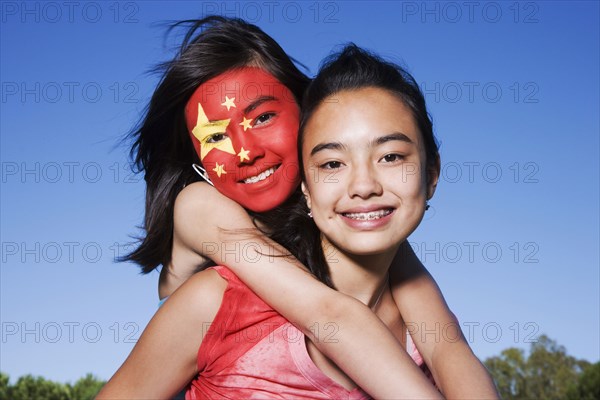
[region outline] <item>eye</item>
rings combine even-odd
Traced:
[[[402,161],[404,158],[405,157],[401,155],[396,153],[391,153],[393,154],[388,154],[381,158],[383,159],[379,160],[386,163],[390,163]]]
[[[319,165],[319,168],[329,170],[336,169],[340,168],[343,164],[339,161],[329,161]]]
[[[218,133],[211,135],[204,141],[207,143],[216,143],[225,140],[226,136],[224,133]]]
[[[255,123],[254,126],[260,126],[269,123],[275,115],[275,113],[273,112],[269,112],[267,113],[261,114],[260,116],[255,119]]]

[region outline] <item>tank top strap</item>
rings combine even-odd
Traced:
[[[209,375],[217,373],[239,358],[280,325],[287,321],[256,295],[226,266],[211,267],[228,283],[224,293],[221,305],[210,325],[206,327],[204,337],[198,352],[198,366],[203,375]]]

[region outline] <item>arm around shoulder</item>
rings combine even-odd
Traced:
[[[224,196],[211,186],[203,182],[195,182],[185,187],[177,196],[174,207],[173,244],[170,263],[162,268],[159,283],[159,298],[165,298],[172,293],[213,257],[218,250],[216,246],[219,228],[228,218],[231,213],[246,213],[241,206]]]
[[[244,209],[206,184],[192,184],[179,195],[175,208],[176,238],[187,248],[209,257],[218,264],[226,265],[255,293],[291,322],[312,340],[318,348],[330,358],[371,395],[383,398],[436,398],[439,394],[427,381],[386,327],[370,309],[355,299],[331,289],[312,276],[297,259],[290,257],[285,249],[261,233],[254,225],[250,217]],[[336,342],[322,340],[314,330],[315,326],[336,328]],[[202,199],[201,207],[195,199]]]

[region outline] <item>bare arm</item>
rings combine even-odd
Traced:
[[[148,325],[129,356],[124,363],[98,394],[97,399],[141,399],[172,398],[198,373],[197,362],[197,354],[207,326],[212,322],[221,302],[226,283],[216,271],[210,270],[196,275],[186,282],[158,311]]]
[[[318,348],[341,368],[361,387],[376,398],[389,398],[434,399],[441,398],[440,394],[428,381],[388,329],[369,308],[355,299],[329,288],[317,280],[295,259],[273,256],[287,253],[283,248],[260,233],[254,226],[245,210],[235,202],[225,197],[207,184],[199,183],[187,186],[179,195],[175,205],[175,218],[174,245],[182,246],[185,250],[203,254],[220,264],[226,265],[261,298],[301,330]],[[337,331],[332,340],[324,340],[310,328],[335,326]],[[239,231],[239,235],[231,236],[233,231]]]
[[[393,263],[391,270],[393,297],[417,347],[433,374],[435,380],[443,394],[448,398],[465,399],[500,399],[489,373],[473,353],[465,339],[455,318],[448,307],[438,286],[412,250],[406,241],[401,247]]]
[[[180,286],[195,273],[200,271],[207,264],[212,261],[201,254],[181,243],[181,235],[178,235],[179,230],[177,228],[184,222],[179,222],[176,226],[170,264],[161,269],[159,281],[159,297],[161,300],[169,296]]]

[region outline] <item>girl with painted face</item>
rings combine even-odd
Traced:
[[[227,193],[250,211],[264,211],[276,206],[291,194],[300,179],[293,174],[295,155],[289,151],[289,143],[295,141],[297,130],[278,129],[269,148],[258,147],[250,140],[283,124],[289,127],[294,125],[294,110],[307,81],[277,44],[257,28],[241,21],[214,17],[192,23],[179,55],[165,66],[165,73],[150,103],[147,115],[134,135],[136,140],[132,152],[147,181],[146,223],[147,234],[141,246],[128,258],[141,264],[144,272],[150,272],[162,263],[160,297],[169,294],[196,270],[206,268],[212,261],[229,266],[242,281],[296,326],[361,386],[377,397],[399,397],[406,388],[398,378],[407,367],[406,352],[370,309],[353,298],[333,291],[310,276],[297,260],[273,256],[287,253],[277,243],[260,234],[245,210],[207,184],[199,182],[190,165],[203,163],[207,174],[217,188]],[[452,318],[434,282],[411,252],[399,252],[403,268],[393,268],[391,279],[395,299],[405,319],[421,326],[453,324]],[[175,386],[185,384],[195,366],[189,359],[184,368],[173,362],[194,347],[179,346],[176,341],[163,346],[172,357],[162,362],[160,371],[147,371],[141,392],[122,392],[158,395],[153,385],[166,380]],[[443,363],[433,354],[446,354],[449,343],[430,343],[419,334],[415,341],[436,376],[441,374]],[[124,387],[122,383],[138,377],[137,368],[131,369],[148,348],[138,345],[131,356],[105,390]],[[339,332],[334,343],[321,340],[314,327],[334,323]],[[162,309],[154,319],[164,321],[159,315],[170,315],[167,320],[175,324],[190,316],[184,312],[163,314]],[[213,287],[206,285],[196,295],[208,300],[211,290],[223,290],[222,279]],[[261,185],[268,187],[261,201],[252,201],[253,196],[261,195]],[[235,82],[221,80],[226,73],[235,74]],[[179,331],[182,335],[198,333],[184,329]],[[249,87],[258,83],[259,88],[249,93]],[[425,297],[430,299],[425,306],[420,299]],[[196,31],[202,27],[207,29],[196,36]],[[164,310],[174,309],[167,301]],[[278,182],[269,187],[269,178]],[[248,85],[238,84],[245,79]],[[191,100],[197,94],[199,101]],[[148,329],[159,323],[152,322]]]
[[[248,209],[258,212],[268,211],[283,203],[299,184],[296,137],[299,121],[299,109],[293,93],[272,75],[260,67],[244,67],[226,72],[200,85],[187,102],[185,112],[187,125],[192,141],[206,172],[206,178],[223,194]]]

